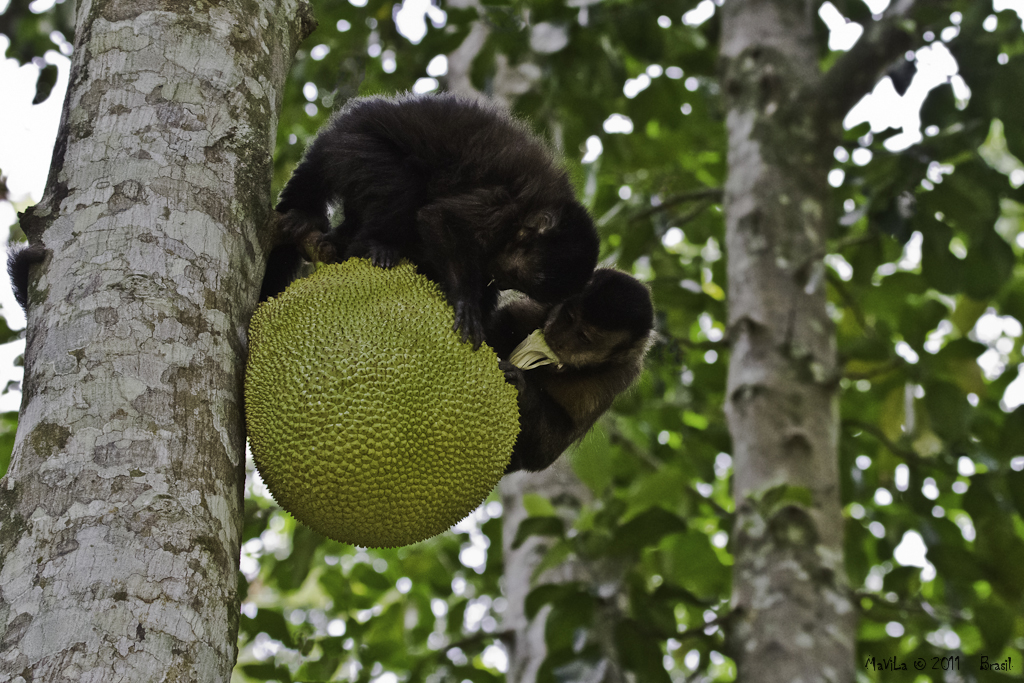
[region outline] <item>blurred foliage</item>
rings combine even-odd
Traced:
[[[1024,105],[1024,34],[1015,12],[993,13],[989,0],[947,0],[922,4],[914,18],[922,42],[944,44],[959,63],[959,76],[931,91],[921,111],[923,140],[893,152],[884,143],[898,131],[870,132],[866,123],[848,131],[835,162],[844,175],[834,193],[834,249],[828,257],[830,306],[845,371],[841,384],[841,483],[846,516],[846,564],[861,610],[858,681],[1015,680],[1024,656],[1024,410],[1003,401],[1012,384],[1020,396],[1024,307]],[[362,7],[325,0],[315,4],[320,26],[297,53],[278,130],[274,191],[281,189],[307,141],[336,106],[352,95],[410,90],[434,58],[457,49],[479,19],[490,31],[472,69],[473,86],[488,93],[502,68],[530,63],[538,74],[514,108],[563,153],[603,234],[602,258],[647,280],[657,303],[660,338],[641,381],[569,457],[595,498],[570,530],[547,501],[527,501],[531,516],[519,533],[553,537],[547,564],[568,557],[613,558],[627,566],[619,600],[628,615],[613,637],[636,681],[734,680],[735,668],[724,649],[720,623],[728,617],[732,501],[730,443],[722,411],[727,363],[723,221],[717,191],[725,181],[726,141],[716,78],[718,15],[694,27],[680,21],[697,0],[484,3],[479,10],[450,8],[416,45],[397,32],[393,3],[371,0]],[[494,499],[458,530],[398,551],[366,551],[316,537],[277,509],[250,478],[245,509],[240,654],[234,682],[351,680],[468,681],[499,681],[504,669],[501,510]],[[530,614],[548,606],[548,656],[541,680],[564,680],[601,658],[585,636],[606,596],[590,585],[539,586],[527,601]],[[0,24],[23,61],[48,49],[46,28],[61,27],[60,8],[30,17],[15,0]],[[564,48],[541,54],[529,40],[541,23],[567,33]],[[850,20],[867,23],[871,15],[861,0],[831,0]],[[921,657],[927,669],[912,675],[880,666],[891,658],[909,664]],[[604,124],[614,113],[630,118],[632,133],[604,133]],[[925,569],[904,565],[915,541],[927,550]],[[1013,657],[1013,673],[979,668],[982,656],[995,663]],[[834,61],[823,24],[819,33],[823,69]],[[594,162],[581,163],[591,137],[604,149]]]
[[[30,62],[40,68],[33,104],[39,104],[48,98],[56,81],[57,67],[46,62],[44,56],[47,51],[58,50],[61,43],[73,37],[75,2],[66,0],[51,2],[35,0],[10,0],[5,11],[0,16],[0,33],[7,37],[10,42],[6,56],[24,64]]]
[[[0,476],[6,473],[9,465],[14,443],[14,439],[17,427],[18,417],[18,412],[8,412],[4,413],[0,413]]]

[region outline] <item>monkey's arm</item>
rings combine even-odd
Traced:
[[[305,261],[298,249],[292,245],[283,245],[274,249],[269,255],[261,286],[259,301],[264,301],[271,297],[277,296],[285,290],[289,284],[296,279]]]
[[[485,328],[485,340],[502,360],[507,360],[513,351],[531,332],[542,327],[551,305],[545,305],[525,297],[505,304],[493,312]]]
[[[506,473],[520,469],[539,471],[549,466],[573,443],[583,438],[601,415],[608,410],[617,395],[629,387],[640,373],[642,363],[609,363],[593,368],[553,370],[548,366],[524,372],[519,398],[521,431],[514,450],[512,460]]]
[[[280,225],[284,238],[290,242],[297,243],[310,232],[328,233],[329,227],[327,212],[333,198],[329,157],[330,153],[329,136],[319,136],[311,145],[303,159],[297,167],[280,195],[276,211],[283,214]]]
[[[576,428],[572,417],[545,391],[536,377],[529,377],[534,371],[520,372],[519,419],[521,427],[506,474],[519,470],[536,471],[543,470],[556,460],[575,439]],[[512,380],[506,370],[506,378]]]
[[[312,272],[312,267],[306,262],[334,262],[335,253],[329,244],[325,242],[319,234],[308,233],[303,239],[293,242],[279,243],[269,254],[261,286],[259,301],[264,301],[281,293],[296,279]],[[279,236],[284,218],[274,212],[270,217],[275,224],[273,229]]]
[[[424,257],[433,267],[440,279],[439,283],[455,311],[453,330],[461,331],[463,340],[470,339],[477,349],[485,338],[481,305],[486,284],[484,271],[490,258],[489,245],[500,240],[496,233],[505,220],[504,213],[509,210],[507,204],[508,194],[500,188],[480,188],[467,193],[436,199],[420,209],[417,214],[417,225]]]
[[[551,371],[544,376],[544,390],[573,418],[576,432],[574,440],[582,437],[603,413],[609,409],[617,396],[634,382],[642,370],[642,361],[630,359],[625,362],[609,362],[593,367],[587,367],[576,369],[568,368],[561,371]]]

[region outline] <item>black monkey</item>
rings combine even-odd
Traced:
[[[330,121],[315,138],[284,189],[277,206],[285,239],[296,245],[310,232],[324,233],[320,252],[333,257],[367,256],[377,266],[391,268],[404,256],[440,285],[455,310],[455,327],[478,346],[483,339],[483,321],[495,303],[497,288],[519,290],[541,302],[557,302],[582,290],[596,266],[599,240],[591,217],[577,199],[566,172],[557,165],[546,147],[522,123],[486,104],[447,94],[356,99]],[[268,277],[287,283],[296,258],[286,247],[278,249],[268,266]],[[339,203],[344,209],[344,221],[331,231],[327,211]],[[262,297],[273,295],[279,284],[263,288]]]
[[[29,279],[30,269],[33,265],[44,260],[46,253],[45,248],[39,244],[28,246],[9,246],[7,265],[8,272],[16,300],[27,313]]]
[[[545,305],[526,297],[498,307],[487,326],[486,339],[498,355],[507,380],[519,388],[520,432],[506,473],[522,470],[539,471],[549,466],[574,442],[582,438],[620,393],[628,388],[640,376],[645,355],[652,342],[653,307],[648,289],[628,274],[612,269],[597,269],[583,292],[557,305]],[[532,355],[526,349],[539,346],[547,356],[546,364],[533,367],[517,358]],[[531,369],[522,369],[510,362],[511,358]],[[535,329],[542,332],[541,342]],[[535,361],[542,352],[533,354]]]

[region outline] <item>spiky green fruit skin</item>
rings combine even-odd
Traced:
[[[390,270],[376,268],[361,258],[321,267],[311,276],[294,282],[283,294],[260,305],[251,320],[245,391],[247,430],[255,465],[277,502],[304,524],[332,539],[367,547],[396,547],[414,543],[447,530],[479,505],[503,475],[519,431],[516,389],[505,382],[495,354],[486,344],[476,351],[452,332],[453,312],[436,286],[405,262]]]

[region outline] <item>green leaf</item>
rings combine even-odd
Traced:
[[[948,226],[931,216],[924,216],[917,221],[916,228],[923,234],[921,267],[922,274],[929,285],[939,291],[951,294],[959,292],[965,277],[961,261],[949,251],[949,245],[954,233]]]
[[[531,573],[531,581],[536,581],[546,571],[562,565],[572,554],[572,548],[568,542],[564,539],[560,539],[551,545],[544,554],[542,559]]]
[[[262,608],[257,611],[256,617],[252,618],[242,615],[240,619],[240,630],[251,638],[262,632],[271,638],[280,642],[287,647],[294,648],[295,644],[289,626],[280,610]]]
[[[687,526],[685,522],[677,516],[659,507],[653,507],[638,515],[617,529],[608,549],[608,553],[620,555],[637,553],[644,547],[657,544],[663,537],[686,530]]]
[[[638,683],[671,683],[671,679],[662,663],[663,653],[658,644],[658,640],[654,638],[637,622],[630,619],[624,619],[616,626],[615,633],[616,643],[624,664],[626,668],[634,673]]]
[[[924,356],[922,364],[930,370],[936,377],[953,384],[965,393],[971,392],[980,394],[984,392],[985,382],[980,367],[977,362],[978,357],[987,350],[986,346],[966,338],[960,338],[947,343],[939,352],[931,356]]]
[[[36,85],[36,93],[31,103],[37,105],[43,103],[48,99],[57,80],[58,72],[57,66],[52,64],[48,64],[40,69]]]
[[[705,416],[689,411],[683,411],[683,423],[690,427],[703,431],[708,428],[709,421]]]
[[[602,494],[612,482],[612,447],[604,429],[598,426],[589,432],[573,453],[571,459],[571,464],[574,472],[587,487],[596,495]]]
[[[1001,652],[1014,631],[1014,615],[1004,604],[994,601],[987,601],[974,607],[975,617],[974,622],[980,630],[986,649],[991,652]]]
[[[964,290],[967,295],[977,299],[985,299],[995,295],[1010,277],[1017,260],[1011,247],[993,230],[989,228],[979,242],[972,245],[964,262]]]
[[[296,590],[301,586],[309,573],[316,550],[323,537],[302,525],[296,525],[292,538],[292,550],[288,557],[278,562],[273,571],[273,576],[279,587],[284,590]]]
[[[729,583],[729,571],[723,566],[705,534],[693,530],[668,537],[661,544],[664,550],[664,568],[665,578],[700,597],[708,597],[719,594]]]
[[[23,331],[20,330],[16,331],[10,329],[7,322],[6,318],[0,316],[0,344],[5,344],[19,339],[22,335]],[[2,172],[0,172],[0,177],[2,177]]]
[[[594,598],[583,590],[562,591],[551,603],[552,610],[548,613],[545,628],[545,640],[551,651],[566,650],[571,650],[581,631],[587,631],[592,628],[595,611]]]
[[[374,592],[381,592],[391,588],[392,582],[382,574],[377,571],[369,564],[361,563],[353,565],[349,577],[351,583],[359,583]]]
[[[964,392],[956,386],[946,382],[929,382],[924,384],[925,390],[925,396],[921,403],[926,408],[931,428],[941,437],[948,440],[954,440],[962,438],[966,434],[971,412],[971,407]]]
[[[270,663],[263,663],[259,664],[245,665],[241,667],[245,674],[257,680],[275,680],[281,683],[292,683],[292,678],[289,670],[286,666]]]
[[[814,502],[812,493],[808,488],[781,484],[761,492],[756,498],[759,511],[763,517],[767,519],[772,517],[780,510],[793,504],[806,508],[811,508]]]
[[[544,605],[551,603],[576,593],[580,590],[579,586],[572,584],[564,583],[566,584],[544,584],[537,587],[530,591],[526,598],[524,603],[525,609],[525,613],[528,619],[533,619]]]
[[[530,536],[550,536],[559,538],[563,537],[565,532],[564,523],[559,517],[528,517],[519,524],[512,546],[513,549],[519,548]]]
[[[1014,505],[1019,515],[1024,516],[1024,472],[1011,470],[1006,472],[1006,485]]]
[[[528,493],[523,496],[522,502],[525,509],[529,515],[533,517],[546,516],[556,516],[556,511],[551,501],[544,497],[535,493]]]
[[[18,412],[7,412],[5,413],[0,413],[0,478],[4,475],[9,467],[11,457],[18,423]]]
[[[689,496],[687,488],[689,484],[689,479],[677,466],[666,466],[655,472],[646,473],[637,478],[630,493],[629,505],[624,515],[626,521],[654,507],[660,507],[671,510],[677,509]]]

